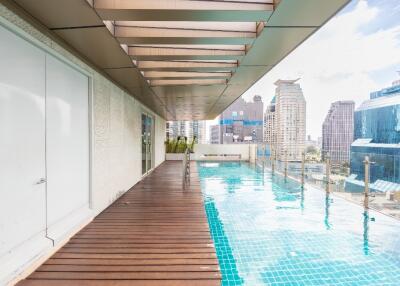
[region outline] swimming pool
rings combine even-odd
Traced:
[[[286,181],[281,177],[259,169],[247,163],[229,162],[198,162],[198,168],[211,234],[214,241],[223,277],[222,285],[380,285],[400,285],[400,222],[394,219],[373,211],[366,215],[362,207],[334,196],[327,198],[323,191],[308,187],[303,192],[296,182]]]

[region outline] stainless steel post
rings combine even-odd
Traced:
[[[331,168],[330,157],[328,153],[326,156],[326,192],[328,195],[331,191],[330,180]]]
[[[273,175],[275,171],[275,166],[276,154],[275,147],[274,149],[273,145],[271,145],[271,170]]]
[[[284,172],[284,176],[286,180],[288,176],[288,161],[287,154],[288,156],[287,152],[288,153],[286,149],[285,152],[285,161]]]
[[[301,187],[304,188],[305,178],[305,153],[303,150],[302,155],[301,171]]]
[[[364,188],[364,208],[367,209],[369,208],[369,182],[370,164],[369,158],[370,157],[366,156],[364,162],[365,173],[364,178],[365,187]]]

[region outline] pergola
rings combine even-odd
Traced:
[[[182,0],[72,0],[66,1],[44,0],[15,0],[18,4],[104,72],[111,78],[150,108],[168,120],[190,120],[213,119],[294,49],[319,28],[349,0]]]

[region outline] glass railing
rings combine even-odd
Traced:
[[[273,172],[277,174],[298,181],[301,185],[303,181],[306,189],[308,184],[328,193],[340,196],[348,200],[364,206],[366,209],[370,208],[394,217],[400,219],[400,180],[398,176],[400,173],[400,156],[392,155],[371,154],[363,153],[352,154],[350,167],[332,164],[328,155],[324,155],[324,160],[318,161],[309,159],[304,153],[300,161],[291,161],[285,160],[285,156],[277,157],[274,151],[268,144],[258,144],[257,149],[257,164],[263,166],[269,172]]]

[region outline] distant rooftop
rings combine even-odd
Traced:
[[[356,103],[352,100],[340,100],[342,101],[337,101],[332,103],[332,105],[348,104],[354,104]]]
[[[369,100],[365,101],[358,107],[356,111],[366,110],[369,109],[378,108],[395,105],[400,105],[400,85],[399,87],[399,92],[391,95],[381,95],[383,96],[373,98]]]
[[[299,78],[292,80],[284,80],[280,79],[275,82],[274,84],[277,86],[281,85],[282,84],[293,84],[297,82],[297,81],[301,79]]]
[[[399,79],[392,82],[392,86],[370,93],[370,99],[373,99],[386,96],[400,95],[400,79]],[[399,74],[400,76],[400,71]]]
[[[356,139],[351,145],[353,147],[371,147],[390,148],[396,148],[396,149],[400,148],[400,144],[393,144],[379,143],[375,143],[371,142],[374,140],[371,138],[358,138],[360,139]]]
[[[392,86],[373,92],[370,93],[370,99],[365,101],[358,107],[356,111],[366,110],[368,109],[379,108],[387,106],[396,105],[400,105],[400,79],[399,79],[392,82]]]
[[[253,102],[262,102],[262,97],[259,95],[255,95],[253,98]]]

